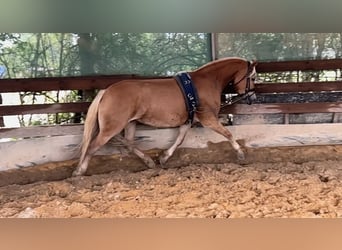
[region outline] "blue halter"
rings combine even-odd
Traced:
[[[175,77],[179,86],[182,91],[185,101],[186,106],[188,113],[188,121],[192,124],[194,119],[194,115],[199,105],[199,100],[198,96],[197,91],[189,74],[185,72],[181,72],[183,73],[178,73]]]

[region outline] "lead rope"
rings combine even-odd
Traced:
[[[221,104],[220,108],[225,108],[223,107],[229,106],[241,101],[242,100],[243,100],[250,96],[249,93],[247,93],[243,94],[244,95],[238,97],[234,100],[229,100],[227,103]]]

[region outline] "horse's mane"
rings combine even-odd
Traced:
[[[246,61],[245,59],[238,57],[224,57],[226,58],[221,58],[207,63],[195,70],[193,71],[199,71],[205,69],[209,68],[207,67],[216,66],[217,64],[221,64],[222,62],[231,61]]]

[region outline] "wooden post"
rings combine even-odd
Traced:
[[[217,33],[209,33],[209,39],[208,39],[210,42],[210,50],[211,56],[210,60],[212,61],[217,59],[218,58],[217,47],[217,37],[218,39]]]
[[[332,118],[332,123],[337,123],[342,120],[342,113],[334,112]]]
[[[0,127],[5,127],[4,120],[3,116],[0,115]],[[2,97],[0,93],[0,106],[2,103]]]
[[[94,60],[95,50],[94,39],[91,34],[92,33],[80,33],[79,36],[78,43],[79,49],[80,65],[81,75],[90,75],[95,73],[94,70]],[[90,90],[78,90],[78,94],[79,98],[83,101],[91,99],[93,99],[94,93],[94,91]],[[75,123],[81,123],[82,113],[75,113],[74,122]]]

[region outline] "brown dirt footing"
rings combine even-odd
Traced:
[[[209,144],[207,149],[178,149],[164,168],[148,169],[134,156],[97,156],[93,158],[86,177],[69,177],[77,163],[76,160],[0,172],[0,217],[212,217],[232,218],[237,217],[342,217],[342,145],[258,148],[246,148],[247,159],[243,162],[238,162],[234,153],[228,143]],[[155,159],[160,152],[155,149],[148,152]]]

